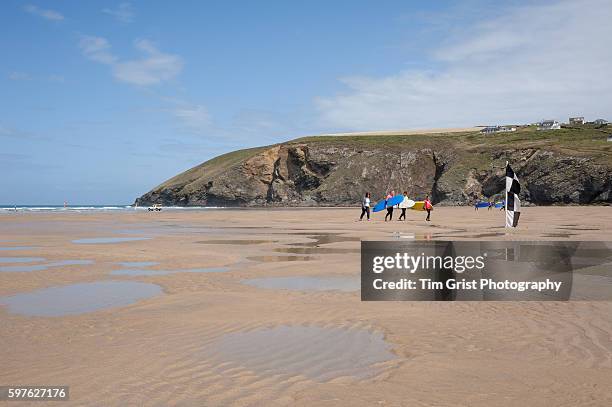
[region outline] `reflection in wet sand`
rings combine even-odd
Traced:
[[[506,233],[497,232],[494,232],[490,233],[468,234],[456,234],[452,235],[438,234],[434,234],[434,237],[438,239],[443,238],[451,239],[460,238],[481,239],[485,238],[494,237],[502,237],[506,235]]]
[[[58,267],[78,265],[87,265],[95,263],[93,260],[61,260],[42,264],[29,265],[7,266],[0,266],[0,272],[26,272],[43,271],[53,267]]]
[[[55,317],[97,311],[103,309],[129,305],[139,300],[161,294],[163,290],[157,285],[148,283],[127,281],[100,281],[102,282],[82,283],[46,288],[27,293],[22,293],[0,298],[0,305],[8,306],[9,312],[30,316]]]
[[[362,239],[359,237],[347,236],[343,236],[338,233],[314,233],[302,232],[298,233],[292,233],[292,235],[303,235],[307,237],[313,241],[307,242],[295,243],[289,244],[293,246],[310,247],[317,247],[321,245],[334,243],[349,242],[359,241]]]
[[[178,273],[210,273],[225,272],[230,269],[226,267],[219,267],[217,268],[200,268],[186,269],[164,270],[137,269],[135,268],[115,270],[110,273],[113,275],[118,275],[141,276],[147,276],[164,275]]]
[[[135,262],[123,262],[117,263],[120,265],[127,268],[141,268],[154,266],[160,263],[156,262],[150,261],[145,261],[139,262],[133,261]]]
[[[340,254],[357,253],[361,253],[359,248],[354,249],[348,248],[337,248],[315,247],[292,247],[290,248],[278,248],[272,249],[276,252],[295,254]]]
[[[246,259],[258,262],[281,262],[302,261],[307,261],[316,260],[316,258],[311,256],[251,256]]]
[[[219,363],[228,363],[254,372],[259,375],[302,376],[318,382],[324,382],[340,377],[352,377],[360,379],[370,378],[384,369],[380,364],[395,359],[395,355],[391,352],[391,345],[384,340],[382,333],[368,331],[364,329],[352,328],[309,326],[282,325],[274,327],[226,334],[206,349]]]
[[[276,243],[279,241],[275,240],[251,239],[238,239],[234,240],[230,239],[224,240],[226,239],[210,239],[212,240],[198,241],[195,243],[206,244],[211,244],[234,245],[253,245],[257,244]]]
[[[39,262],[47,260],[45,258],[35,257],[0,257],[0,263],[22,263]]]
[[[577,235],[573,233],[554,232],[556,233],[548,233],[542,234],[543,237],[560,238],[568,238],[571,236]]]
[[[86,238],[73,240],[72,242],[76,244],[107,244],[127,242],[133,241],[150,240],[150,237],[102,237],[98,238]]]
[[[593,231],[602,230],[599,228],[579,227],[573,226],[571,227],[558,227],[558,229],[574,230],[585,231]]]
[[[243,280],[242,283],[260,288],[273,289],[283,289],[305,291],[326,291],[330,290],[347,291],[358,291],[360,288],[360,277],[328,276],[319,277],[313,276],[287,276],[285,277],[267,277]]]

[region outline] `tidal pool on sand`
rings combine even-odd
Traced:
[[[59,267],[77,265],[86,265],[95,263],[93,260],[80,260],[62,260],[50,262],[42,264],[26,265],[0,266],[0,272],[26,272],[43,271],[49,268],[54,267]]]
[[[310,256],[296,256],[292,255],[286,256],[270,256],[265,255],[261,256],[250,256],[245,259],[258,262],[282,262],[303,261],[307,261],[314,260],[317,258]]]
[[[382,333],[356,328],[281,325],[276,327],[226,334],[208,348],[205,352],[212,352],[212,359],[220,359],[219,363],[227,363],[247,369],[259,375],[271,375],[302,376],[320,382],[346,376],[362,379],[374,376],[383,369],[379,364],[397,358],[391,351],[391,345],[384,340]]]
[[[107,244],[127,242],[133,241],[150,240],[150,237],[101,237],[97,238],[86,238],[73,240],[72,242],[76,244]]]
[[[251,239],[210,239],[212,240],[199,241],[195,242],[201,244],[210,244],[231,245],[252,245],[270,243],[276,243],[277,240]]]
[[[276,252],[295,254],[343,254],[360,253],[360,248],[339,248],[317,247],[284,247],[272,249]]]
[[[26,293],[22,293],[0,298],[0,304],[8,307],[9,312],[30,316],[54,317],[92,312],[104,309],[129,305],[137,301],[163,293],[161,287],[155,284],[141,282],[123,281],[99,281],[101,282],[82,283],[46,288]]]
[[[39,262],[47,260],[45,258],[35,257],[0,257],[0,263],[22,263]]]
[[[282,289],[306,291],[324,291],[328,290],[349,291],[358,291],[360,288],[360,279],[356,277],[330,276],[317,277],[315,276],[289,276],[285,277],[266,277],[243,280],[242,283],[260,288],[275,289]]]
[[[146,276],[165,275],[169,274],[186,272],[187,273],[206,273],[225,272],[229,270],[227,267],[220,267],[216,268],[202,268],[186,269],[164,270],[155,270],[143,269],[131,268],[125,269],[115,270],[110,273],[113,275],[119,275],[142,276]]]
[[[154,266],[160,263],[157,262],[149,261],[150,262],[144,261],[141,262],[123,262],[117,263],[120,265],[127,268],[141,268]]]

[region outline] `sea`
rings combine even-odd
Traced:
[[[66,206],[62,205],[0,205],[0,214],[4,213],[25,212],[125,212],[146,211],[148,210],[148,206],[136,207],[129,205],[70,205]],[[161,209],[165,211],[193,211],[214,209],[218,209],[219,207],[189,206],[191,207],[165,206]]]

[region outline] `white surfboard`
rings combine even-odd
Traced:
[[[415,201],[412,200],[407,198],[403,198],[405,199],[399,204],[399,208],[410,208],[415,205]]]

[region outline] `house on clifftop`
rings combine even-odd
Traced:
[[[555,120],[543,120],[542,122],[538,123],[537,131],[538,130],[556,130],[561,128],[561,127],[560,123]]]
[[[480,130],[481,133],[486,134],[496,133],[503,132],[512,132],[516,131],[516,127],[504,126],[487,126]]]
[[[582,125],[586,122],[585,121],[584,117],[570,117],[569,120],[569,124],[572,125]]]

